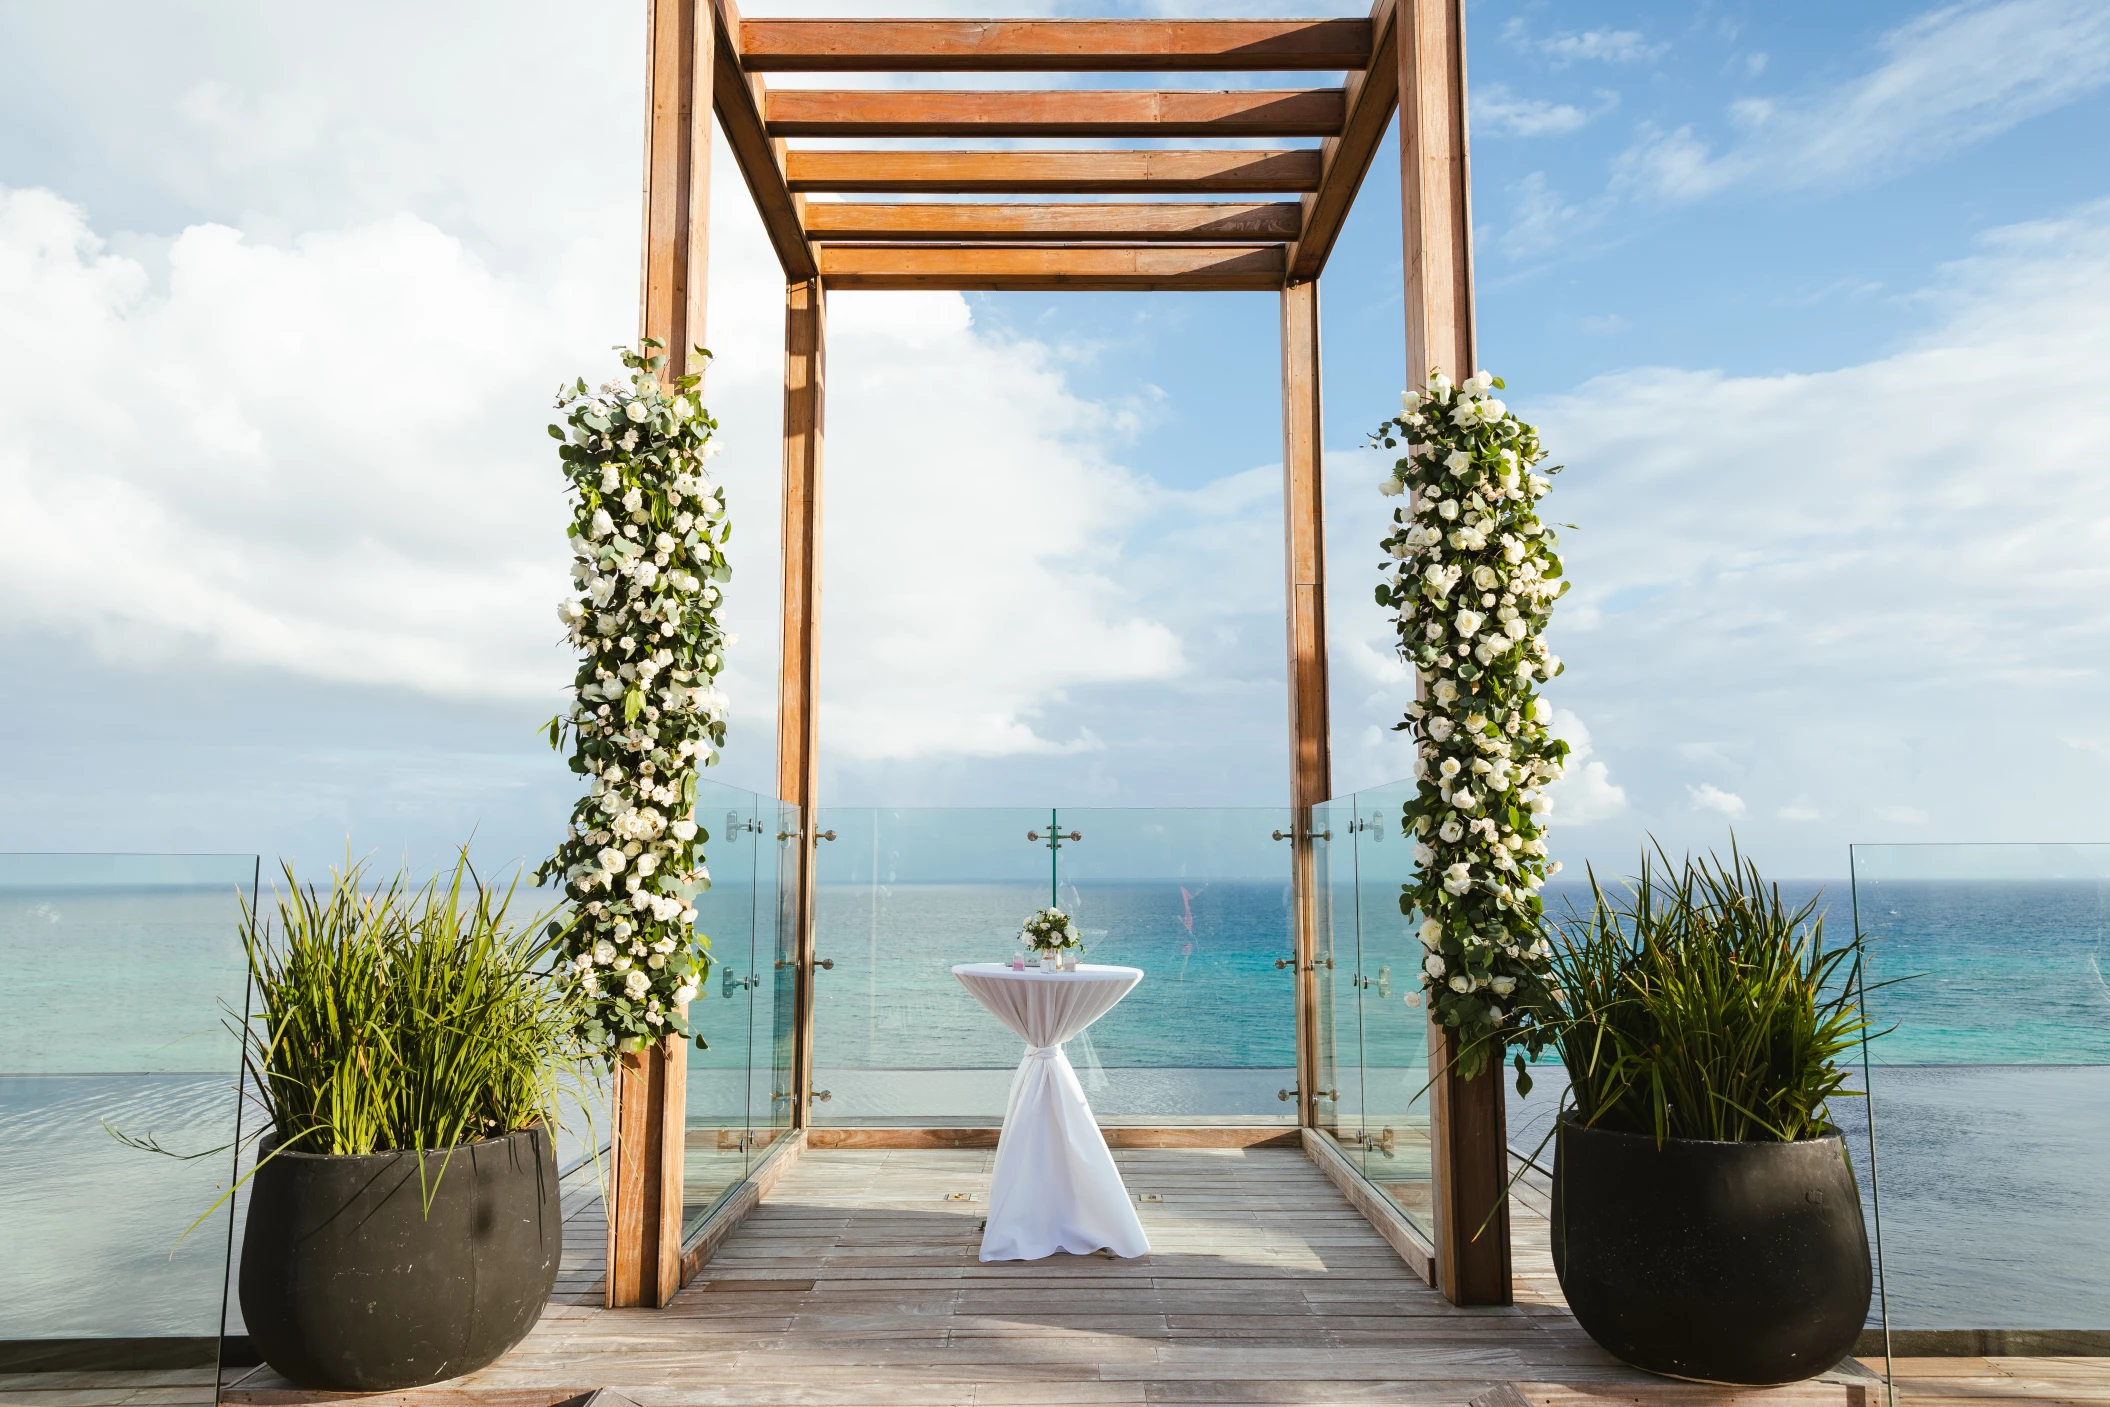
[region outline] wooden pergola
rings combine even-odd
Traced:
[[[782,628],[778,735],[779,797],[799,808],[795,885],[797,1034],[792,1127],[808,1124],[812,1076],[813,918],[826,298],[827,290],[1274,290],[1280,296],[1290,769],[1294,825],[1299,1123],[1317,1126],[1316,886],[1310,808],[1331,796],[1323,554],[1319,278],[1376,152],[1399,113],[1407,372],[1415,384],[1435,367],[1463,376],[1474,369],[1462,0],[1379,0],[1365,20],[743,20],[731,0],[651,0],[642,328],[669,348],[670,376],[684,373],[686,349],[703,341],[712,113],[744,176],[786,278]],[[610,1305],[665,1305],[686,1278],[682,1240],[683,1050],[673,1042],[624,1060],[618,1071],[608,1277]],[[1431,1096],[1438,1284],[1457,1303],[1509,1303],[1511,1287],[1503,1107],[1498,1069],[1469,1082],[1439,1077]],[[1343,73],[1340,86],[1226,90],[1142,89],[770,88],[772,72]],[[1002,150],[971,145],[994,139],[1194,139],[1185,149]],[[958,149],[797,149],[793,139],[963,139]],[[1275,149],[1208,144],[1317,137],[1318,145]],[[1432,1069],[1447,1064],[1443,1035],[1432,1027]]]

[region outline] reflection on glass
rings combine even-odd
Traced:
[[[6,1207],[5,1254],[0,1256],[0,1339],[82,1340],[171,1339],[196,1362],[208,1401],[221,1323],[232,1208],[224,1204],[186,1236],[185,1231],[225,1192],[233,1175],[238,1116],[239,1028],[245,1008],[247,968],[240,936],[241,904],[255,901],[258,863],[255,856],[0,855],[0,990],[0,1199]],[[181,1160],[123,1145],[112,1130],[185,1156]],[[98,1366],[124,1367],[113,1346]]]
[[[1354,839],[1355,809],[1351,799],[1314,807],[1312,826],[1316,907],[1314,937],[1315,1055],[1319,1100],[1315,1107],[1317,1126],[1353,1155],[1359,1149],[1362,1136],[1363,1069],[1359,998],[1363,978],[1358,959]]]
[[[703,833],[712,886],[696,897],[696,932],[708,938],[713,970],[689,1008],[691,1030],[704,1044],[688,1043],[686,1142],[684,1156],[684,1219],[691,1229],[746,1174],[750,1119],[749,1063],[757,974],[759,874],[763,858],[774,853],[759,846],[763,800],[752,793],[699,779],[694,816]]]
[[[1433,1235],[1431,1167],[1428,1116],[1428,1026],[1425,1007],[1418,1005],[1422,948],[1413,928],[1419,917],[1401,912],[1401,888],[1413,879],[1412,843],[1403,830],[1402,809],[1415,793],[1415,783],[1403,782],[1354,795],[1354,855],[1359,971],[1358,1005],[1362,1037],[1363,1109],[1361,1164],[1366,1177],[1425,1233]]]
[[[2110,988],[2104,984],[2105,935],[2110,935],[2110,845],[1856,845],[1852,852],[1851,907],[1864,936],[1869,1015],[1887,1034],[1871,1042],[1870,1100],[1879,1173],[1881,1255],[1890,1324],[1894,1328],[2101,1329],[2110,1325],[2110,1223],[2100,1206],[2101,1169],[2110,1164]],[[1864,1110],[1840,1110],[1858,1169],[1868,1169]],[[1831,923],[1844,923],[1843,903],[1833,903]]]

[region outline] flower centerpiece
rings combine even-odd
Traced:
[[[686,1008],[709,973],[708,938],[695,933],[693,898],[710,884],[701,846],[710,838],[692,818],[697,770],[716,761],[725,736],[726,699],[714,683],[732,639],[719,625],[728,526],[723,492],[707,472],[715,424],[698,399],[699,373],[662,384],[660,344],[647,339],[643,353],[618,348],[627,374],[590,390],[583,379],[559,390],[556,402],[570,430],[551,425],[571,494],[574,593],[559,603],[558,615],[581,654],[572,708],[549,723],[551,746],[572,737],[571,769],[590,780],[555,855],[537,871],[538,882],[560,881],[575,913],[563,956],[571,981],[583,990],[585,1038],[608,1053],[638,1050],[668,1033],[688,1034]]]
[[[1550,736],[1551,707],[1535,689],[1563,669],[1543,641],[1553,603],[1566,589],[1555,533],[1538,516],[1537,505],[1552,487],[1538,435],[1492,394],[1504,383],[1482,371],[1456,385],[1439,370],[1420,391],[1402,393],[1403,414],[1383,424],[1372,438],[1387,448],[1406,445],[1380,492],[1408,498],[1380,545],[1390,554],[1375,599],[1396,614],[1399,653],[1416,670],[1417,694],[1397,728],[1414,736],[1416,796],[1403,807],[1403,826],[1413,842],[1417,876],[1401,890],[1401,912],[1420,916],[1422,983],[1433,1019],[1454,1033],[1453,1069],[1469,1079],[1507,1042],[1537,1053],[1552,1037],[1537,1021],[1548,1000],[1550,948],[1543,935],[1540,888],[1561,866],[1546,859],[1544,788],[1562,774],[1568,744]],[[1531,1085],[1522,1053],[1516,1057],[1520,1092]]]
[[[1042,959],[1044,967],[1052,959],[1072,965],[1084,950],[1079,936],[1071,918],[1058,908],[1049,907],[1037,911],[1026,919],[1020,931],[1020,937],[1027,947]]]

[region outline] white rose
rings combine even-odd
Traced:
[[[1406,486],[1400,479],[1393,477],[1388,477],[1379,484],[1378,488],[1380,493],[1385,496],[1401,496],[1405,491]]]
[[[1440,743],[1447,740],[1454,733],[1455,725],[1449,718],[1439,715],[1430,720],[1427,726],[1428,735],[1432,740]]]
[[[596,539],[608,536],[614,531],[613,521],[605,509],[596,509],[589,523],[589,536]]]
[[[625,413],[631,422],[642,422],[649,417],[649,409],[642,400],[632,400],[625,406]]]
[[[1528,804],[1530,810],[1537,815],[1550,811],[1552,805],[1551,800],[1542,794],[1543,793],[1533,794]]]
[[[1503,976],[1497,976],[1490,981],[1489,986],[1498,996],[1507,997],[1512,993],[1516,985],[1516,981],[1513,977]]]
[[[633,969],[625,976],[624,985],[629,995],[634,998],[643,996],[650,988],[650,978],[644,970]]]
[[[657,855],[647,853],[638,857],[635,866],[636,874],[648,876],[655,872],[659,863]]]
[[[1502,419],[1506,412],[1506,406],[1501,400],[1491,397],[1480,402],[1478,409],[1479,418],[1485,423],[1491,424]]]
[[[1470,467],[1473,457],[1465,450],[1454,450],[1444,458],[1445,467],[1455,473],[1459,473]]]
[[[1461,769],[1459,761],[1455,758],[1446,757],[1441,763],[1438,770],[1441,777],[1448,780],[1457,776]]]
[[[1561,672],[1562,667],[1561,662],[1557,656],[1549,653],[1544,655],[1542,669],[1545,676],[1549,679]]]
[[[623,495],[621,502],[625,511],[636,512],[642,504],[642,494],[640,489],[634,486]]]
[[[697,827],[693,820],[684,818],[673,822],[670,828],[673,835],[679,840],[685,842],[690,841],[697,833]]]
[[[1499,579],[1497,574],[1490,566],[1482,565],[1475,568],[1473,572],[1473,580],[1476,586],[1483,590],[1492,590],[1497,584]]]
[[[1531,717],[1535,722],[1542,723],[1550,722],[1553,711],[1549,702],[1543,698],[1537,698],[1531,706]]]
[[[1478,631],[1485,618],[1478,611],[1468,610],[1460,610],[1454,619],[1454,626],[1461,636],[1470,637]]]
[[[1458,502],[1453,499],[1444,499],[1437,504],[1437,514],[1447,521],[1455,520],[1458,516],[1460,509]]]
[[[1417,933],[1424,947],[1433,951],[1440,945],[1443,931],[1442,926],[1436,919],[1424,919]]]
[[[608,965],[613,961],[616,955],[614,945],[607,939],[596,940],[591,954],[593,962],[600,965]]]
[[[1439,703],[1447,705],[1455,701],[1458,696],[1458,690],[1456,684],[1448,679],[1441,679],[1433,686],[1432,693]]]
[[[673,1001],[678,1006],[684,1006],[695,999],[697,989],[690,985],[685,985],[676,989],[673,995]]]
[[[1426,973],[1432,977],[1441,978],[1444,974],[1446,969],[1444,960],[1440,954],[1432,951],[1426,955],[1423,966]]]
[[[1456,843],[1464,834],[1464,827],[1454,818],[1446,820],[1438,830],[1439,837],[1447,843]]]
[[[1479,369],[1462,383],[1460,389],[1474,396],[1486,396],[1493,388],[1494,377],[1483,369]]]
[[[1452,976],[1448,984],[1451,990],[1461,994],[1470,992],[1473,988],[1472,982],[1466,977],[1462,975]]]
[[[1462,895],[1470,889],[1473,883],[1469,866],[1463,861],[1450,866],[1445,870],[1442,883],[1446,891],[1454,895]]]
[[[1477,799],[1469,790],[1460,790],[1452,794],[1451,803],[1458,810],[1467,811],[1473,808],[1477,803]]]

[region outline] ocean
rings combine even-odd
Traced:
[[[1937,880],[1864,876],[1858,897],[1846,880],[1826,885],[1833,933],[1844,936],[1859,897],[1871,985],[1869,1010],[1889,1031],[1870,1046],[1877,1179],[1870,1177],[1868,1103],[1845,1099],[1833,1113],[1848,1134],[1870,1213],[1880,1189],[1885,1285],[1894,1327],[2110,1328],[2110,1221],[2096,1213],[2094,1190],[2110,1152],[2110,992],[2101,975],[2107,888],[2100,878]],[[229,1182],[234,1115],[234,1043],[222,1024],[243,1000],[233,871],[204,883],[108,886],[0,869],[0,956],[12,978],[0,991],[0,1192],[8,1208],[0,1338],[204,1333],[217,1323],[230,1224],[227,1209],[177,1241]],[[1136,874],[1155,864],[1141,843],[1124,847],[1130,873],[1065,880],[1057,894],[1083,930],[1090,960],[1142,967],[1145,981],[1070,1050],[1096,1110],[1107,1123],[1289,1122],[1294,1041],[1287,883],[1254,875],[1265,849],[1234,878]],[[818,891],[816,949],[835,964],[817,979],[818,1123],[981,1124],[999,1120],[1019,1045],[950,976],[953,962],[1009,958],[1020,919],[1051,897],[1044,870],[949,884],[903,867],[833,875]],[[1337,845],[1325,894],[1322,1040],[1335,1115],[1344,1129],[1416,1121],[1426,1069],[1422,1013],[1406,1005],[1419,950],[1397,908],[1397,871],[1344,860]],[[690,1055],[691,1123],[735,1131],[783,1122],[790,988],[776,943],[777,894],[768,863],[722,865],[701,916],[720,964],[692,1015],[709,1048]],[[1528,1152],[1559,1100],[1560,1070],[1542,1065],[1530,1098],[1510,1096],[1512,1143]],[[122,1146],[104,1125],[198,1157],[180,1160]]]

